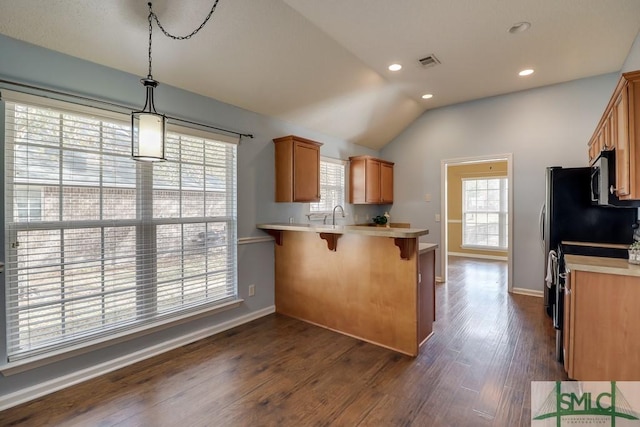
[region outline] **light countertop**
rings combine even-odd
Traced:
[[[586,256],[574,255],[564,255],[565,263],[569,270],[574,271],[582,271],[609,274],[632,276],[640,277],[640,265],[631,264],[625,259]]]
[[[420,254],[428,252],[434,250],[438,247],[438,244],[430,243],[419,243],[419,252]]]
[[[356,234],[380,237],[411,238],[415,238],[429,234],[429,229],[405,228],[383,227],[348,225],[338,225],[334,226],[330,225],[299,224],[281,223],[270,223],[268,224],[257,224],[255,228],[266,230],[293,231],[341,234]]]

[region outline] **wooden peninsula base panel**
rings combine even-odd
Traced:
[[[434,286],[434,250],[436,245],[423,245],[424,258],[420,257],[417,237],[396,237],[392,228],[375,233],[383,235],[368,235],[352,231],[371,227],[349,227],[316,230],[309,226],[302,231],[286,230],[269,231],[276,237],[275,254],[275,303],[277,312],[413,356],[418,354],[420,344],[431,334],[431,325],[434,318],[433,292]],[[424,265],[425,274],[420,274],[420,259]]]

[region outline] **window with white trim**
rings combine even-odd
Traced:
[[[166,147],[167,161],[160,163],[138,163],[130,159],[131,130],[129,116],[16,94],[16,100],[5,101],[5,197],[7,352],[10,361],[58,352],[72,346],[85,345],[206,311],[237,299],[237,279],[236,146],[228,137],[182,128],[169,128]]]
[[[336,205],[340,205],[344,207],[345,199],[345,174],[346,162],[336,159],[321,157],[320,166],[320,201],[315,203],[310,203],[310,213],[330,213]]]
[[[504,176],[499,178],[463,179],[462,184],[463,210],[462,214],[463,228],[463,247],[504,250],[508,249],[508,180]]]

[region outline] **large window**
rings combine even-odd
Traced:
[[[463,179],[463,247],[506,250],[508,246],[508,182],[506,178],[474,179]]]
[[[236,248],[236,146],[218,135],[183,129],[170,129],[166,150],[168,161],[160,163],[139,163],[130,159],[130,123],[128,117],[50,101],[40,106],[40,100],[19,96],[17,101],[6,101],[5,177],[7,320],[8,360],[16,360],[50,352],[167,322],[235,300],[237,295]]]
[[[320,163],[320,202],[310,204],[310,213],[326,213],[331,212],[336,205],[340,205],[344,207],[345,199],[345,161],[322,157]]]

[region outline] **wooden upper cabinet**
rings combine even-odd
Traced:
[[[618,197],[623,200],[640,200],[640,173],[640,145],[640,70],[622,74],[617,86],[593,135],[589,143],[589,161],[592,165],[601,150],[615,150],[615,163],[616,177],[615,190]]]
[[[628,115],[628,98],[627,91],[628,87],[624,87],[618,95],[616,99],[612,110],[615,121],[613,128],[614,130],[614,135],[616,155],[616,185],[618,197],[630,196],[630,153],[628,128],[629,124]]]
[[[320,198],[320,149],[321,143],[291,135],[279,138],[273,140],[275,147],[275,171],[276,175],[275,202],[318,202]]]
[[[350,157],[349,198],[349,202],[355,204],[393,204],[393,163],[367,156]]]
[[[381,168],[380,175],[381,173],[381,199],[382,203],[393,203],[393,187],[394,183],[393,164],[386,162],[381,162],[380,166]]]

